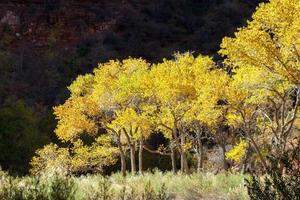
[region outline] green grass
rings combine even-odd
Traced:
[[[115,199],[126,200],[168,200],[173,199],[180,200],[185,199],[189,200],[204,199],[225,199],[240,200],[249,199],[246,188],[244,186],[244,175],[226,174],[222,173],[215,175],[211,173],[193,174],[189,175],[166,173],[157,171],[153,173],[146,173],[143,175],[129,175],[125,177],[118,173],[108,177],[104,177],[99,175],[94,175],[75,177],[68,177],[60,175],[48,174],[41,177],[34,177],[12,178],[5,174],[0,175],[0,198],[10,200],[35,200],[34,195],[39,195],[39,200],[111,200]]]

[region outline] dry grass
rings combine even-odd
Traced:
[[[60,175],[47,174],[41,177],[34,177],[12,178],[5,174],[0,175],[0,195],[4,196],[10,194],[17,193],[19,198],[11,196],[5,200],[34,200],[33,192],[40,195],[46,200],[55,200],[52,198],[60,198],[60,200],[112,200],[116,199],[121,200],[169,200],[173,199],[180,200],[185,200],[212,199],[217,200],[221,199],[244,200],[248,199],[247,191],[244,185],[244,175],[220,174],[215,175],[211,173],[194,174],[188,175],[157,172],[151,173],[146,173],[143,175],[130,175],[123,177],[120,173],[114,174],[109,177],[105,177],[98,175],[93,175],[77,177],[67,177]],[[20,192],[22,193],[20,198]]]

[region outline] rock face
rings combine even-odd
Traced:
[[[22,40],[26,40],[39,48],[49,46],[49,40],[69,44],[75,44],[88,38],[103,37],[107,32],[112,33],[116,36],[121,38],[122,45],[129,45],[133,55],[138,50],[134,45],[142,46],[133,42],[143,42],[147,43],[145,47],[141,47],[141,49],[150,48],[152,49],[159,48],[163,49],[159,53],[167,55],[179,50],[197,50],[197,47],[203,49],[202,53],[210,54],[217,50],[220,40],[224,34],[232,34],[236,27],[244,23],[244,17],[248,17],[251,12],[260,0],[232,0],[228,1],[220,0],[201,1],[191,0],[179,0],[175,1],[167,0],[155,0],[151,1],[145,0],[61,0],[10,0],[0,4],[0,14],[1,24],[7,24],[11,26],[14,32],[22,36]],[[160,39],[162,44],[157,46],[153,43]],[[174,42],[178,43],[179,47],[175,46]]]
[[[33,102],[38,101],[42,104],[51,106],[55,103],[63,101],[65,94],[57,95],[57,90],[64,94],[65,89],[77,75],[88,72],[100,62],[105,62],[111,59],[122,59],[128,57],[142,57],[151,62],[158,62],[165,58],[170,58],[174,52],[190,51],[219,58],[217,54],[221,40],[224,36],[233,34],[237,27],[242,26],[249,17],[257,4],[260,0],[212,0],[206,1],[190,0],[63,0],[0,0],[0,56],[2,50],[7,51],[2,55],[6,55],[6,59],[0,57],[0,63],[11,63],[6,72],[11,74],[6,76],[7,81],[3,100],[8,94],[23,99],[29,98]],[[48,77],[41,78],[41,74]]]
[[[20,24],[20,20],[19,16],[18,16],[12,11],[8,10],[5,14],[1,19],[0,23],[8,24],[9,25],[14,27],[18,27]]]
[[[75,43],[79,41],[83,38],[86,38],[109,30],[113,30],[116,20],[121,14],[121,5],[126,4],[121,1],[64,1],[49,1],[44,0],[24,1],[11,1],[7,3],[2,3],[0,7],[0,23],[11,26],[14,32],[20,32],[23,38],[28,40],[39,47],[48,45],[48,39],[58,41]]]
[[[220,169],[223,167],[224,158],[223,155],[223,151],[221,147],[220,146],[216,146],[211,150],[209,151],[208,156],[208,161],[211,163],[213,163],[214,167]],[[232,145],[227,145],[225,147],[227,153],[232,147]]]

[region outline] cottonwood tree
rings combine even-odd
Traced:
[[[109,128],[117,129],[122,134],[120,138],[126,139],[130,150],[131,164],[131,169],[134,174],[136,172],[135,155],[136,146],[139,145],[139,172],[143,173],[143,153],[144,141],[150,136],[152,125],[151,119],[152,107],[148,105],[151,96],[147,95],[147,77],[150,67],[148,63],[141,59],[130,59],[123,61],[123,66],[128,70],[121,74],[115,82],[112,91],[112,97],[110,103],[115,106],[115,119],[109,124]]]
[[[142,116],[140,115],[131,108],[127,108],[127,109],[117,112],[115,118],[111,123],[107,125],[109,129],[116,130],[121,133],[120,138],[121,141],[125,140],[128,145],[130,149],[131,170],[132,174],[136,172],[136,161],[135,157],[136,145],[138,141],[139,143],[139,172],[142,173],[143,171],[143,167],[142,163],[143,159],[143,141],[150,135],[151,131],[151,123],[147,118],[147,116]]]
[[[170,145],[172,165],[173,172],[175,169],[175,151],[179,151],[181,158],[181,171],[189,173],[189,168],[186,155],[190,151],[193,142],[190,134],[192,129],[196,127],[193,131],[197,135],[196,139],[201,148],[200,138],[201,132],[200,128],[202,124],[213,126],[221,113],[220,109],[223,109],[217,105],[221,95],[224,90],[224,86],[227,76],[223,71],[217,70],[215,65],[211,58],[202,56],[195,57],[189,53],[175,55],[175,60],[165,60],[157,65],[153,65],[149,76],[152,84],[151,88],[152,93],[155,98],[155,102],[158,108],[158,112],[156,113],[157,127],[164,132],[166,138],[170,139]],[[199,156],[200,161],[201,153]]]
[[[189,113],[190,115],[190,120],[199,125],[192,126],[195,134],[196,133],[196,138],[201,149],[203,145],[201,143],[200,137],[202,137],[204,130],[204,136],[214,137],[223,150],[223,157],[225,157],[225,145],[224,132],[219,127],[221,126],[220,123],[223,119],[224,114],[226,110],[223,105],[225,100],[224,99],[224,94],[226,90],[227,85],[229,81],[229,77],[223,69],[218,69],[210,58],[206,57],[202,61],[201,67],[195,67],[195,86],[197,97],[193,103],[193,106]],[[202,158],[204,153],[203,151],[200,155],[198,152],[198,171],[200,171],[200,167],[202,162]],[[224,158],[224,166],[226,165]]]
[[[142,114],[142,107],[144,99],[143,90],[141,82],[143,76],[147,71],[149,67],[148,63],[141,59],[127,59],[109,66],[105,69],[103,65],[95,75],[99,81],[95,87],[97,88],[94,93],[94,98],[104,99],[103,109],[109,109],[112,114],[112,121],[105,125],[109,130],[116,134],[120,145],[124,144],[125,141],[130,150],[131,166],[132,173],[136,172],[135,156],[136,144],[138,142],[140,143],[139,160],[139,169],[142,173],[142,162],[143,140],[148,137],[149,133],[142,122],[143,119]],[[102,81],[112,72],[116,72],[110,75],[116,79],[113,81],[109,81],[108,88],[102,91],[98,89],[103,86]],[[125,161],[125,159],[122,152],[121,164]],[[109,97],[106,100],[105,97]]]
[[[54,113],[58,120],[58,124],[55,130],[56,134],[61,141],[69,144],[69,149],[74,155],[72,164],[74,169],[80,169],[87,168],[84,170],[96,169],[98,164],[99,166],[111,165],[114,161],[116,150],[113,144],[116,144],[121,160],[121,166],[122,172],[125,176],[126,170],[125,156],[127,147],[132,144],[122,142],[122,131],[126,129],[128,124],[123,121],[125,123],[122,128],[119,128],[122,124],[120,122],[118,129],[113,129],[110,125],[127,106],[138,111],[138,103],[137,92],[132,84],[137,84],[133,81],[123,81],[126,79],[134,80],[134,74],[143,70],[148,70],[148,65],[143,59],[132,59],[130,58],[122,61],[111,61],[100,65],[94,70],[93,74],[87,74],[83,76],[79,76],[69,87],[70,93],[70,98],[65,103],[54,108]],[[110,140],[102,140],[105,135],[110,137]],[[86,135],[90,139],[85,142]]]
[[[119,147],[120,151],[122,170],[124,175],[125,163],[125,157],[124,153],[126,150],[126,146],[130,148],[131,166],[132,173],[136,172],[135,156],[136,144],[138,142],[140,143],[139,160],[139,169],[142,173],[142,164],[143,140],[148,137],[149,133],[148,129],[146,127],[146,119],[142,107],[144,104],[144,98],[146,98],[143,93],[143,89],[142,78],[149,68],[149,64],[143,59],[133,59],[129,58],[121,62],[119,61],[112,61],[101,66],[95,70],[95,80],[94,89],[91,95],[93,99],[99,106],[101,110],[110,113],[110,119],[103,123],[104,127],[117,138],[116,141]]]
[[[93,79],[93,76],[89,74],[85,76],[79,76],[69,88],[71,96],[65,103],[54,108],[54,113],[58,119],[58,123],[55,132],[58,137],[62,142],[67,143],[69,148],[67,148],[70,158],[62,161],[63,162],[69,163],[68,171],[72,173],[80,172],[80,173],[92,171],[102,171],[103,167],[114,163],[116,155],[117,155],[116,148],[112,145],[113,141],[104,138],[104,136],[101,132],[103,128],[101,124],[106,118],[105,113],[101,110],[99,110],[97,104],[92,101],[91,95]],[[42,149],[37,152],[38,156],[32,159],[33,172],[37,165],[38,161],[47,162],[51,167],[51,160],[41,160],[46,152],[50,152],[51,148],[46,146],[45,149]],[[57,152],[66,152],[62,149],[52,148],[54,154]],[[85,138],[93,138],[87,140]]]
[[[266,164],[264,156],[261,151],[259,143],[265,143],[257,138],[265,139],[266,133],[264,127],[259,125],[260,121],[264,126],[265,124],[262,118],[260,110],[265,108],[267,104],[267,98],[272,96],[273,94],[263,87],[261,87],[265,84],[266,88],[271,87],[275,87],[276,79],[274,80],[272,76],[268,76],[260,70],[257,70],[251,67],[246,68],[241,68],[234,70],[235,76],[234,74],[233,79],[228,85],[226,94],[227,108],[226,117],[228,125],[230,125],[236,128],[240,128],[241,132],[241,136],[247,139],[253,146],[261,161],[263,166],[266,167]]]
[[[191,102],[196,96],[196,92],[193,85],[193,79],[192,66],[195,60],[193,56],[187,53],[188,54],[177,55],[174,60],[165,60],[157,65],[153,65],[149,76],[152,81],[152,86],[151,87],[153,91],[159,111],[156,116],[158,121],[157,124],[159,129],[163,130],[164,136],[170,140],[170,146],[172,166],[173,173],[176,169],[175,164],[175,151],[179,151],[181,158],[181,171],[185,173],[189,171],[186,155],[188,149],[186,145],[187,144],[185,132],[184,131],[182,125],[185,115],[191,107]]]
[[[226,58],[225,62],[237,70],[234,78],[237,85],[235,90],[237,94],[232,96],[232,104],[239,105],[239,109],[236,109],[240,114],[249,139],[257,150],[255,143],[255,139],[249,136],[255,134],[248,132],[264,132],[264,136],[271,134],[269,142],[280,157],[286,149],[288,140],[292,137],[293,133],[294,124],[298,116],[300,80],[300,67],[299,63],[300,57],[300,2],[297,0],[271,0],[270,2],[261,4],[253,15],[253,20],[248,22],[247,26],[239,29],[233,38],[224,37],[221,47],[220,53]],[[260,124],[254,121],[260,118]],[[234,97],[238,102],[234,102]],[[266,165],[265,161],[262,162]]]

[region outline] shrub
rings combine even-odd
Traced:
[[[157,194],[157,198],[155,199],[160,200],[170,200],[172,199],[171,195],[170,195],[166,193],[167,189],[166,190],[165,184],[162,184],[162,185]]]
[[[0,199],[7,200],[161,200],[184,199],[200,199],[204,197],[212,198],[217,197],[225,199],[248,199],[245,186],[243,182],[244,176],[229,174],[228,175],[222,174],[215,175],[210,173],[196,174],[186,175],[182,174],[164,173],[157,171],[153,173],[145,173],[142,175],[130,175],[123,177],[121,173],[115,174],[109,177],[105,177],[98,175],[88,175],[77,177],[68,176],[64,174],[50,173],[45,173],[41,176],[31,176],[19,178],[15,178],[7,174],[0,171]]]
[[[40,177],[31,177],[33,178],[29,178],[29,179],[26,183],[27,186],[26,187],[25,194],[23,198],[27,200],[48,200],[47,187],[45,184],[45,183],[42,182]]]
[[[259,176],[254,174],[248,179],[246,184],[250,198],[256,200],[256,199],[263,200],[275,199],[282,200],[300,200],[300,171],[299,167],[300,159],[300,149],[296,148],[291,152],[287,152],[281,157],[273,156],[269,157],[270,164],[271,164],[264,177],[260,178]]]
[[[149,180],[145,185],[144,188],[144,190],[142,194],[142,199],[145,200],[152,200],[156,199],[156,195],[154,189],[151,184]]]
[[[51,181],[49,190],[49,199],[52,200],[75,200],[75,193],[77,189],[75,182],[72,177],[67,176],[63,175],[54,174]]]
[[[91,187],[91,191],[87,200],[111,200],[113,197],[112,186],[111,181],[106,178],[101,178],[98,182],[96,187]]]
[[[23,191],[19,186],[19,179],[15,179],[12,177],[5,174],[3,174],[2,176],[1,174],[0,191],[0,199],[11,200],[23,200]]]

